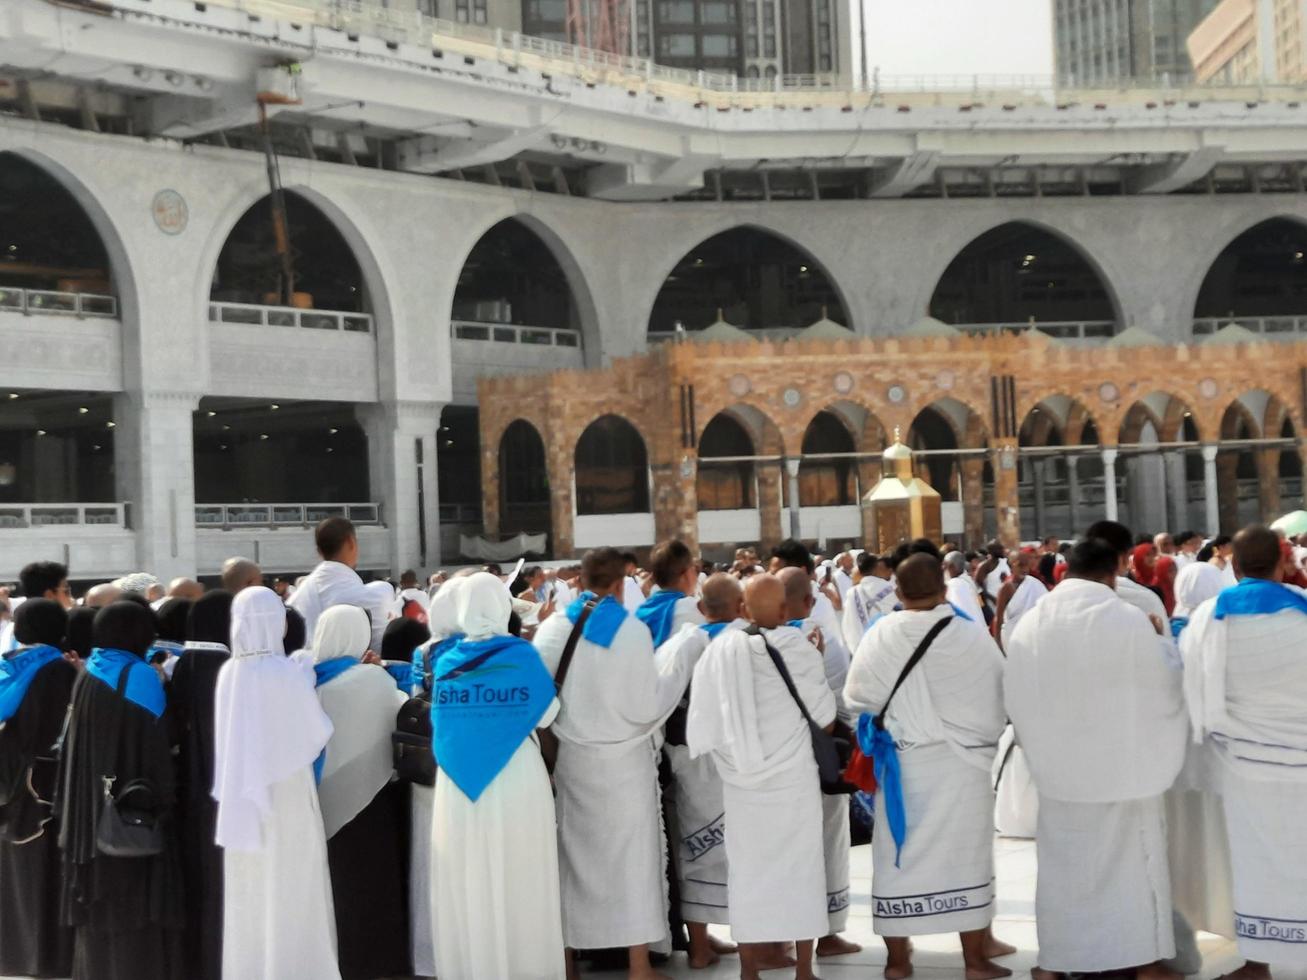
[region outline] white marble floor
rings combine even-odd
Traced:
[[[1037,948],[1034,914],[1036,867],[1034,842],[1000,839],[996,843],[996,868],[998,895],[995,935],[1018,947],[1018,953],[1002,961],[1014,971],[1015,980],[1027,980],[1035,963]],[[871,980],[879,977],[885,960],[884,947],[872,931],[870,909],[870,847],[862,846],[852,850],[852,906],[847,937],[864,945],[862,953],[819,961],[817,973],[825,980]],[[962,980],[962,967],[959,942],[955,934],[915,938],[915,977],[921,980]],[[1203,935],[1199,941],[1205,957],[1200,980],[1211,980],[1241,963],[1232,942],[1219,937]],[[728,957],[712,970],[690,971],[683,954],[676,954],[664,971],[679,980],[724,980],[738,976],[738,961]],[[1276,980],[1307,980],[1307,972],[1275,971]],[[782,980],[790,971],[777,971],[766,975]],[[614,973],[596,973],[592,976],[621,976]]]

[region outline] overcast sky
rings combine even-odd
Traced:
[[[1026,74],[1053,74],[1052,25],[1053,0],[853,0],[853,31],[858,31],[858,7],[866,9],[869,71],[879,66],[881,75]]]

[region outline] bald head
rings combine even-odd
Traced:
[[[745,614],[748,619],[761,628],[768,629],[775,628],[786,621],[785,589],[780,580],[768,573],[751,576],[745,587]]]
[[[234,595],[246,588],[262,585],[262,573],[259,565],[249,559],[241,557],[233,557],[224,562],[221,573],[222,588]]]
[[[781,569],[775,576],[784,588],[787,620],[808,618],[813,602],[811,587],[811,579],[806,570],[792,566]]]
[[[183,577],[172,580],[169,585],[167,593],[168,598],[181,598],[193,601],[202,597],[205,591],[203,586],[195,580]]]
[[[942,564],[931,555],[919,553],[911,556],[900,563],[895,570],[898,594],[907,609],[929,609],[945,601],[945,586]]]
[[[703,585],[700,607],[706,619],[711,623],[730,622],[741,616],[744,592],[737,578],[725,573],[716,573],[708,578]]]
[[[89,608],[98,608],[106,606],[114,602],[123,595],[123,590],[111,583],[102,583],[92,587],[87,593],[84,602],[85,606]]]

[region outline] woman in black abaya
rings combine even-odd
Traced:
[[[64,914],[74,931],[73,980],[182,980],[186,975],[182,959],[182,902],[180,866],[174,817],[175,781],[166,721],[164,688],[158,673],[144,659],[155,639],[155,617],[147,605],[120,599],[98,611],[93,628],[94,649],[75,685],[66,739],[60,763],[57,812],[63,856]],[[151,792],[162,838],[161,852],[149,856],[111,857],[101,852],[97,840],[107,779],[116,793],[135,780],[144,780]]]

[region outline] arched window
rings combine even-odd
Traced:
[[[1296,221],[1280,218],[1262,222],[1233,240],[1220,254],[1207,273],[1197,299],[1194,314],[1195,318],[1212,318],[1301,316],[1307,312],[1307,227]]]
[[[649,512],[648,463],[644,440],[632,424],[619,416],[608,415],[595,420],[582,434],[575,451],[576,508],[579,516]]]
[[[550,496],[544,443],[537,429],[525,420],[517,419],[508,426],[501,439],[498,453],[501,530],[510,533],[521,531],[536,533],[548,527]]]
[[[699,443],[699,466],[697,480],[697,497],[699,510],[720,510],[749,509],[755,507],[755,470],[753,461],[713,463],[713,457],[730,457],[751,456],[755,454],[753,443],[748,433],[740,423],[727,414],[717,414],[706,427]]]
[[[852,505],[858,502],[856,478],[856,461],[853,457],[830,459],[808,459],[810,455],[854,453],[856,449],[852,435],[836,415],[828,411],[821,411],[810,422],[805,432],[801,449],[803,456],[799,470],[800,503],[803,507]]]
[[[453,301],[452,320],[482,323],[496,323],[578,330],[580,325],[569,282],[553,253],[541,238],[521,221],[506,218],[486,232],[472,249],[461,270]]]

